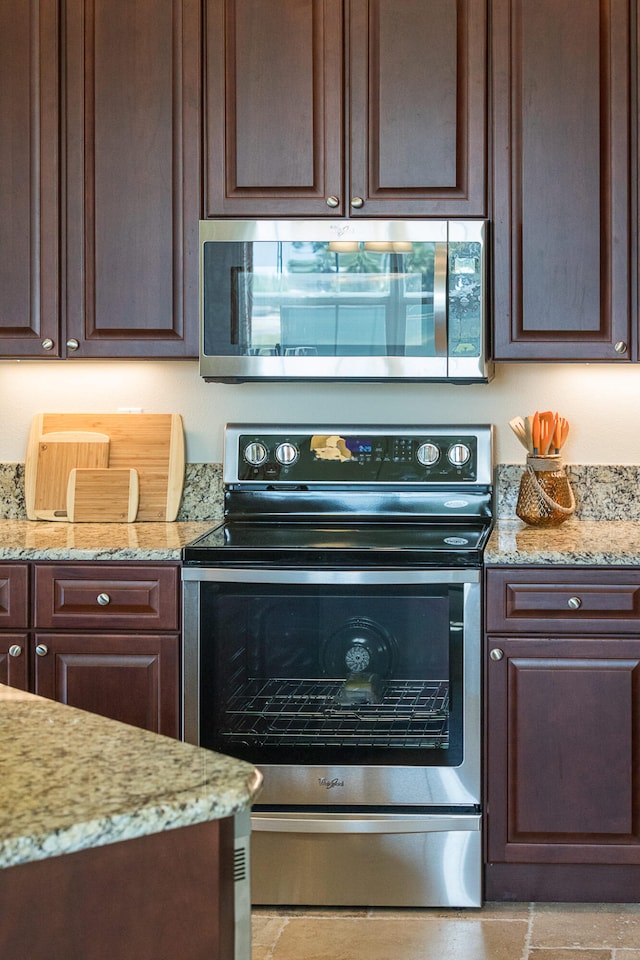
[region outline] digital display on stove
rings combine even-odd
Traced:
[[[346,447],[354,454],[366,453],[367,454],[372,452],[372,442],[369,438],[353,437],[347,437],[345,440]]]

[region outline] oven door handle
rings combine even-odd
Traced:
[[[480,831],[481,814],[379,814],[375,813],[343,814],[262,812],[253,810],[251,817],[252,830],[268,832],[319,833],[375,833],[379,834],[430,833],[458,831]]]

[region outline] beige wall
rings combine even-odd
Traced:
[[[572,430],[564,453],[567,462],[640,464],[640,365],[497,364],[495,378],[490,385],[456,386],[445,384],[252,384],[232,385],[203,383],[196,362],[154,362],[0,361],[0,462],[23,462],[32,414],[43,411],[80,411],[115,412],[122,408],[141,408],[147,412],[180,412],[187,432],[187,462],[219,462],[222,458],[223,425],[230,421],[358,423],[362,424],[475,422],[496,424],[496,461],[506,463],[523,461],[523,451],[507,425],[510,418],[543,409],[556,409],[570,420]]]

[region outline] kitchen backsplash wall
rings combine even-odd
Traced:
[[[576,518],[584,520],[640,520],[640,497],[635,496],[640,487],[640,466],[567,465],[567,471],[576,499]],[[203,521],[220,519],[223,513],[222,464],[186,464],[183,498],[176,520]],[[24,463],[6,463],[0,465],[0,519],[26,519],[24,491]],[[515,518],[515,509],[523,466],[503,464],[496,467],[496,514],[503,519]]]
[[[182,415],[186,439],[186,460],[191,464],[221,463],[224,423],[241,421],[288,422],[294,421],[363,424],[493,423],[495,427],[495,460],[501,464],[524,464],[524,451],[507,424],[514,417],[549,408],[568,418],[572,427],[563,454],[567,464],[640,464],[640,431],[634,426],[640,412],[640,364],[498,364],[491,384],[457,386],[452,384],[280,383],[226,385],[202,382],[196,362],[126,361],[5,361],[0,361],[0,463],[24,463],[30,425],[34,414],[42,412],[111,412],[140,408],[149,413],[177,412]]]
[[[183,497],[176,520],[205,521],[221,518],[223,509],[222,464],[186,464]],[[24,463],[0,463],[0,519],[26,520],[24,469]]]

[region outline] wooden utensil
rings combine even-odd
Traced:
[[[524,419],[525,429],[526,444],[527,452],[532,456],[534,451],[533,444],[532,431],[533,417],[529,415]]]
[[[67,487],[70,471],[77,467],[97,468],[107,466],[109,461],[109,436],[104,432],[76,430],[42,430],[39,424],[31,432],[25,465],[25,500],[27,517],[32,520],[67,520]]]
[[[136,518],[139,499],[139,480],[137,471],[132,468],[108,468],[104,469],[74,468],[69,475],[67,491],[67,517],[70,522],[133,522]]]
[[[509,425],[524,447],[528,449],[526,430],[524,420],[521,416],[518,416],[509,421]]]

